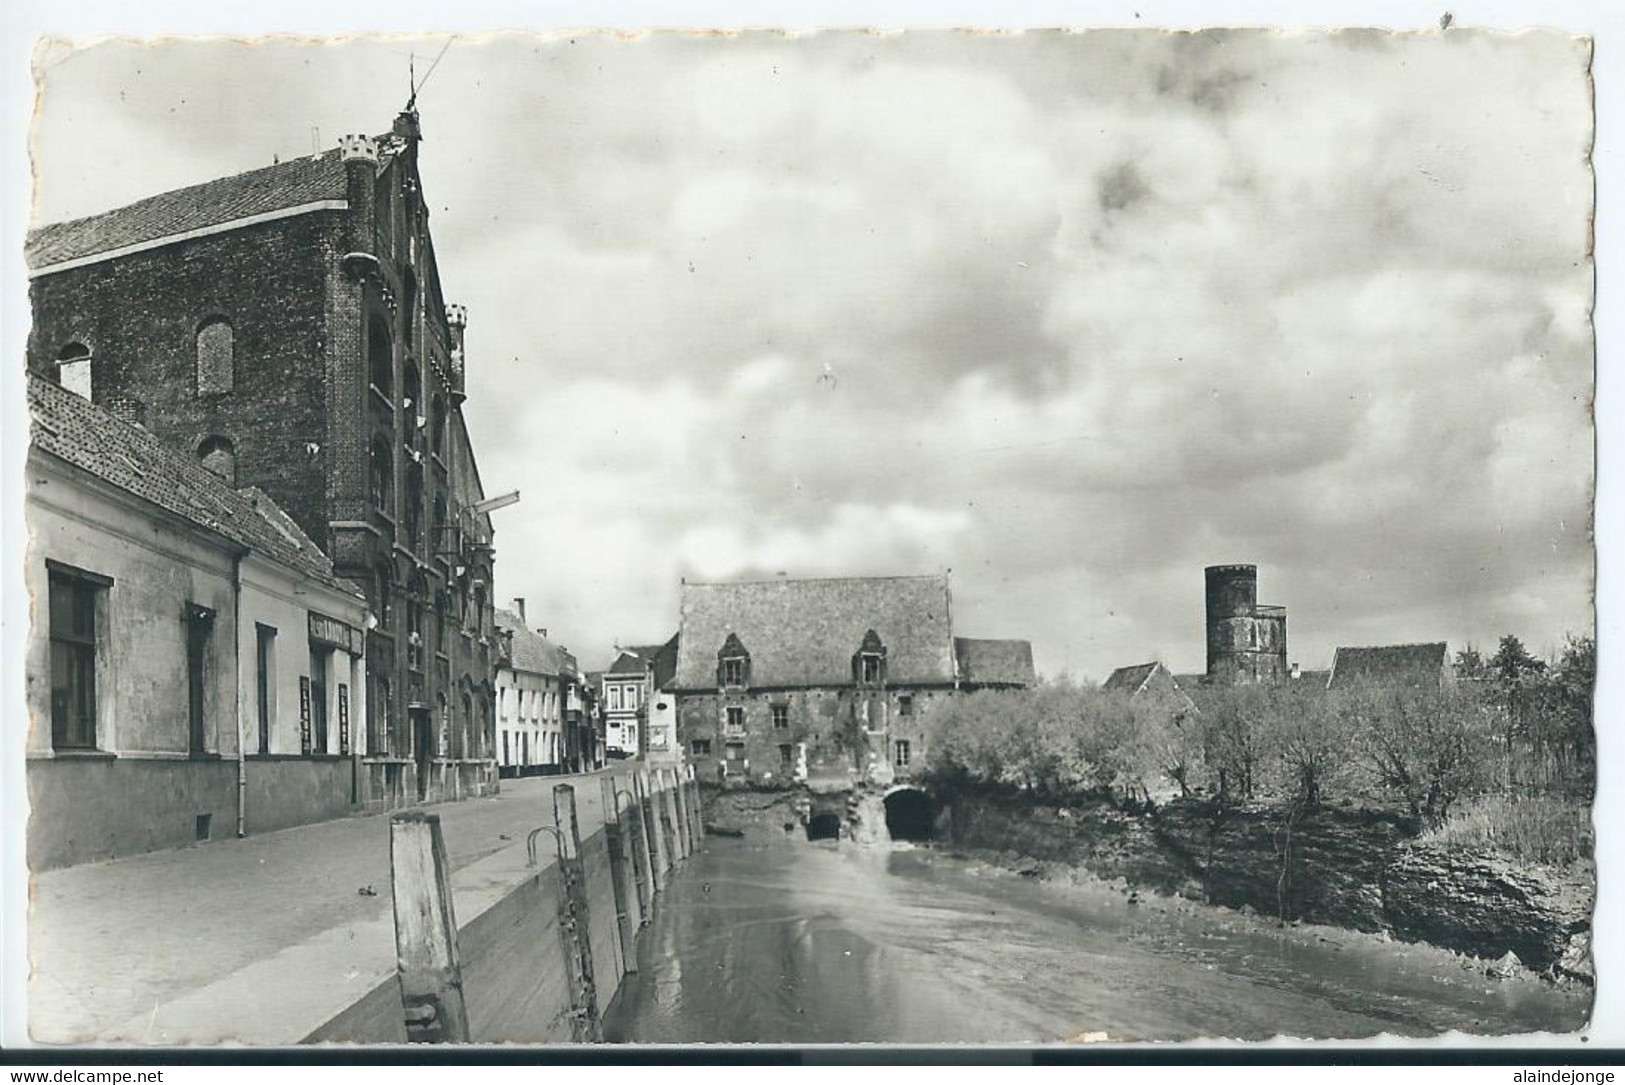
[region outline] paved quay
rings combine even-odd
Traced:
[[[394,971],[389,856],[389,813],[381,813],[48,872],[31,877],[29,1034],[41,1043],[293,1043]],[[499,796],[424,807],[440,815],[453,876],[454,904],[463,923],[484,906],[493,886],[516,884],[525,874],[525,837],[534,827],[552,824],[552,788],[559,782],[574,783],[583,834],[601,827],[599,773],[503,781]],[[552,847],[541,848],[542,866],[553,862]]]

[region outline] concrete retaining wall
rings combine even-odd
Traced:
[[[472,1042],[555,1043],[571,1041],[571,1003],[559,917],[561,886],[553,841],[545,834],[537,839],[539,867],[524,867],[522,842],[454,874],[453,888],[458,924],[457,944]],[[597,1006],[601,1014],[608,1010],[627,968],[620,938],[610,853],[597,777],[575,780],[577,798]],[[406,1041],[398,979],[392,972],[305,1037],[306,1042],[401,1043]],[[635,894],[631,839],[625,839],[627,894]],[[616,774],[616,790],[630,790],[624,771]]]

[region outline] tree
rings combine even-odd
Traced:
[[[1354,709],[1361,722],[1369,756],[1378,783],[1397,794],[1427,829],[1442,826],[1454,801],[1482,783],[1489,718],[1482,693],[1468,686],[1438,689],[1369,689],[1362,691]]]
[[[1475,645],[1469,644],[1456,653],[1453,668],[1455,677],[1462,680],[1475,681],[1487,679],[1490,675],[1489,665]]]
[[[1509,791],[1516,791],[1517,781],[1518,743],[1527,735],[1531,705],[1530,685],[1545,671],[1545,664],[1531,655],[1518,637],[1508,634],[1500,639],[1498,650],[1490,662],[1490,672],[1504,715],[1504,729],[1503,738],[1507,786]]]

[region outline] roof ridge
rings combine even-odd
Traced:
[[[90,222],[96,219],[134,209],[145,203],[210,185],[245,178],[253,174],[279,170],[287,170],[302,162],[315,162],[329,155],[338,155],[341,148],[334,146],[319,152],[280,159],[269,164],[229,173],[215,175],[202,180],[156,191],[121,204],[74,218],[54,220],[31,227],[26,234],[26,239],[31,241],[41,232]]]
[[[777,577],[741,580],[698,581],[686,578],[682,586],[743,586],[757,584],[878,581],[947,580],[948,573],[930,574],[856,575]]]

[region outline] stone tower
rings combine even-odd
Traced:
[[[1207,679],[1214,684],[1244,684],[1280,681],[1288,676],[1286,608],[1257,604],[1257,567],[1249,563],[1210,566],[1205,570],[1206,588]]]

